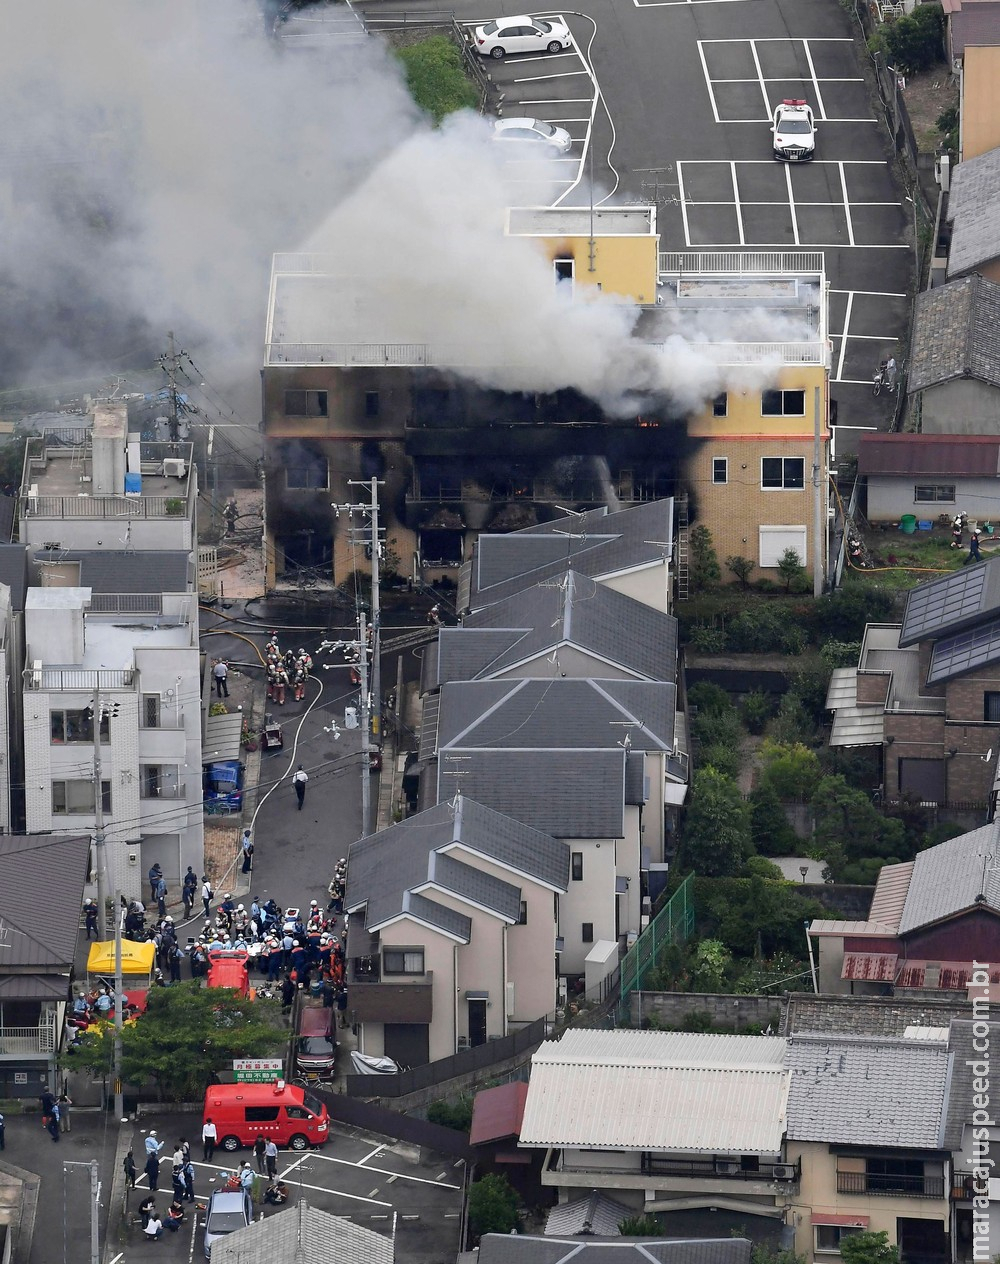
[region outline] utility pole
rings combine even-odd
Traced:
[[[99,690],[94,695],[92,719],[93,747],[95,816],[95,862],[97,873],[98,911],[98,922],[102,942],[106,936],[107,910],[106,906],[107,890],[107,881],[102,784],[101,744],[102,705]]]
[[[74,1167],[85,1167],[90,1169],[91,1213],[91,1245],[90,1258],[91,1264],[101,1264],[101,1257],[99,1239],[99,1215],[101,1187],[99,1177],[99,1166],[96,1159],[88,1162],[70,1161],[63,1161],[64,1174],[67,1169]]]
[[[370,498],[368,502],[341,505],[333,504],[338,519],[342,510],[346,511],[352,519],[355,511],[368,517],[368,527],[359,529],[359,534],[368,536],[367,545],[371,555],[371,583],[372,595],[371,618],[372,644],[371,673],[371,705],[369,709],[369,730],[375,746],[381,748],[383,737],[382,729],[381,656],[380,646],[381,632],[380,609],[380,567],[383,529],[379,523],[378,488],[385,484],[373,476],[370,480],[348,480],[348,486],[368,488]]]
[[[176,352],[175,347],[175,340],[173,331],[168,331],[169,354],[161,355],[157,358],[162,370],[167,374],[170,396],[170,414],[168,420],[170,441],[176,443],[179,439],[179,415],[177,377],[183,359],[187,358],[187,351]]]
[[[124,1106],[122,1086],[122,1055],[123,1007],[121,1000],[123,993],[122,958],[122,941],[121,890],[116,888],[114,910],[115,978],[115,991],[114,1022],[115,1026],[113,1068],[116,1120],[122,1120],[124,1113]]]
[[[335,650],[353,651],[357,654],[356,667],[359,677],[361,714],[360,719],[362,758],[362,837],[372,833],[371,802],[371,708],[369,684],[369,662],[368,627],[364,611],[359,612],[359,639],[355,641],[322,642],[317,648],[317,654],[325,650]],[[328,670],[340,664],[323,663],[324,670]],[[339,738],[339,732],[334,724],[333,730]],[[349,658],[346,666],[355,666]]]

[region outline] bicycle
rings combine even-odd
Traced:
[[[890,357],[880,363],[873,375],[873,395],[877,397],[884,387],[889,393],[894,393],[896,387],[897,367],[894,358]]]

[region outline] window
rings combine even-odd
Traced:
[[[147,693],[142,695],[142,723],[144,728],[159,728],[160,696],[155,693]]]
[[[424,973],[424,954],[423,949],[386,949],[383,954],[383,969],[385,974],[410,974],[419,975]]]
[[[583,852],[573,852],[571,855],[571,877],[573,881],[583,881]]]
[[[553,260],[555,277],[557,284],[563,282],[572,282],[574,278],[575,266],[573,258],[557,258]]]
[[[373,418],[379,415],[380,404],[378,391],[365,391],[365,416],[369,418]]]
[[[286,1108],[286,1117],[294,1119],[310,1119],[309,1112],[300,1107],[290,1106]]]
[[[52,710],[50,718],[51,744],[86,742],[92,743],[94,734],[92,712],[89,708],[84,710]],[[103,714],[100,723],[100,739],[102,744],[110,743],[109,719],[107,714]]]
[[[528,921],[528,915],[527,902],[521,899],[519,907],[518,925],[526,925]]]
[[[956,485],[915,485],[914,490],[914,503],[955,503],[956,497]]]
[[[1000,693],[988,691],[984,693],[983,701],[984,705],[984,713],[983,717],[985,722],[1000,723]]]
[[[728,458],[714,458],[712,468],[712,482],[716,485],[724,485],[728,483]]]
[[[861,1232],[862,1228],[850,1226],[830,1225],[814,1225],[815,1243],[816,1252],[839,1253],[840,1243],[843,1237]]]
[[[52,811],[54,815],[85,814],[93,814],[95,809],[94,782],[89,779],[67,781],[52,781]],[[102,809],[105,814],[111,815],[111,781],[102,779]]]
[[[285,416],[316,417],[328,417],[328,393],[324,390],[285,390]]]
[[[804,458],[765,457],[761,459],[761,487],[765,490],[802,490],[804,486]]]
[[[727,392],[722,392],[713,399],[713,416],[718,417],[726,417],[728,413],[728,396]]]
[[[286,488],[293,490],[321,490],[329,487],[328,461],[322,453],[311,451],[299,445],[295,449],[293,457],[286,465]]]
[[[162,771],[160,765],[140,765],[140,798],[160,798],[162,787]]]
[[[273,1122],[278,1119],[279,1109],[277,1106],[246,1106],[245,1113],[246,1122]]]
[[[583,943],[594,943],[594,932],[593,923],[583,922],[581,928],[581,938]]]
[[[759,526],[759,567],[764,568],[776,568],[783,554],[789,549],[793,549],[804,563],[807,556],[807,530],[805,526]]]
[[[761,416],[805,416],[805,390],[773,390],[762,392]]]

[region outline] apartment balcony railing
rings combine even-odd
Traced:
[[[824,253],[816,251],[738,251],[695,251],[691,252],[660,252],[659,257],[659,270],[662,275],[736,274],[777,275],[799,275],[824,272]]]
[[[72,496],[26,494],[20,497],[20,513],[27,518],[104,520],[137,519],[185,519],[187,512],[187,491],[177,496],[76,495]]]
[[[352,982],[359,983],[379,983],[381,978],[380,967],[380,958],[376,956],[367,956],[352,959],[350,963],[350,977]]]
[[[647,1152],[642,1155],[642,1166],[644,1174],[685,1179],[718,1179],[740,1181],[780,1182],[784,1185],[798,1183],[801,1178],[801,1164],[785,1162],[760,1162],[755,1166],[744,1166],[740,1158],[727,1159],[689,1160],[672,1158]]]
[[[945,1191],[944,1177],[896,1174],[852,1172],[837,1172],[837,1193],[853,1194],[931,1198],[943,1198]]]
[[[56,1029],[53,1015],[52,1021],[43,1021],[36,1027],[0,1027],[0,1055],[31,1056],[38,1054],[50,1054],[56,1050]]]
[[[23,672],[25,691],[88,691],[132,688],[135,669],[85,669],[70,667],[55,667],[44,666],[29,668]]]

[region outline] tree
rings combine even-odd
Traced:
[[[752,560],[740,555],[726,557],[726,566],[738,579],[742,589],[746,590],[749,586],[749,577],[755,566]]]
[[[689,581],[692,591],[699,592],[719,582],[721,578],[721,572],[714,548],[711,532],[703,525],[698,525],[691,530],[689,538],[690,550]]]
[[[713,939],[703,939],[696,948],[691,959],[691,982],[693,990],[699,992],[716,992],[721,990],[724,978],[732,960],[732,956],[728,949],[720,941]]]
[[[811,800],[815,819],[813,851],[817,857],[826,861],[834,877],[843,880],[848,862],[879,860],[883,863],[897,862],[906,848],[905,829],[901,821],[883,817],[864,792],[854,790],[841,775],[829,775],[820,781]]]
[[[513,1190],[505,1176],[488,1174],[471,1186],[468,1202],[468,1216],[470,1233],[476,1240],[488,1233],[508,1234],[520,1227],[519,1201],[517,1193]]]
[[[888,1244],[888,1235],[886,1231],[864,1231],[842,1235],[839,1245],[839,1251],[844,1264],[899,1264],[899,1250],[897,1246]]]
[[[196,979],[167,987],[150,989],[146,1012],[136,1021],[123,1026],[123,1080],[138,1085],[152,1078],[162,1099],[187,1100],[199,1098],[215,1073],[227,1068],[233,1058],[266,1056],[281,1050],[287,1038],[277,1004],[259,997],[250,1003],[233,989],[204,989]],[[97,1069],[109,1036],[104,1033],[90,1041],[84,1036],[82,1050],[72,1050],[66,1059],[71,1065]]]
[[[767,784],[760,784],[751,793],[749,803],[751,836],[754,849],[761,856],[786,856],[798,854],[802,846],[794,830],[787,820],[781,801],[772,787]]]
[[[747,806],[742,800],[739,789],[734,780],[711,767],[705,767],[695,773],[692,785],[691,804],[684,822],[681,853],[685,866],[706,877],[732,876],[739,872],[752,847]]]
[[[917,73],[930,68],[944,59],[944,20],[942,8],[939,4],[919,4],[911,15],[903,16],[883,25],[869,43],[873,50],[882,52],[894,70],[909,73]]]
[[[794,582],[802,578],[805,574],[805,568],[797,551],[790,547],[783,551],[778,560],[777,568],[779,575],[785,586],[785,592],[789,593]]]
[[[769,786],[782,802],[801,802],[810,798],[820,778],[820,763],[816,753],[800,742],[783,743],[765,739],[761,748],[762,767],[759,784]]]

